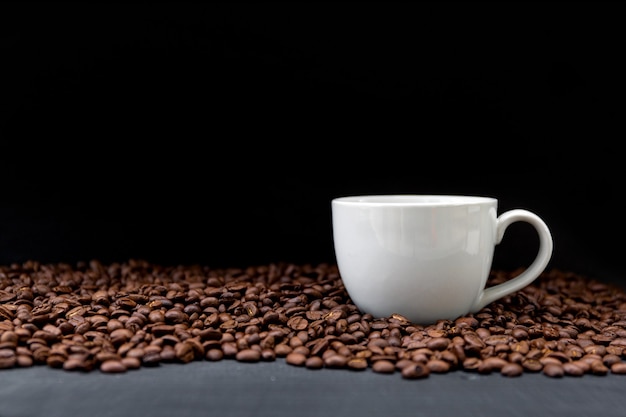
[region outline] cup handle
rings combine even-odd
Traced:
[[[547,226],[543,220],[535,214],[523,209],[513,209],[502,214],[497,218],[496,233],[496,244],[500,243],[506,230],[509,225],[515,222],[522,221],[529,223],[536,229],[539,237],[539,248],[537,256],[530,266],[520,274],[510,279],[503,283],[484,289],[480,296],[472,308],[472,312],[476,312],[490,303],[498,299],[525,287],[535,280],[544,270],[548,263],[552,255],[553,247],[553,242],[551,234]]]

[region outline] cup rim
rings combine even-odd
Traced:
[[[432,194],[364,194],[338,197],[332,199],[333,204],[355,205],[376,207],[383,206],[397,206],[401,207],[414,206],[442,207],[443,206],[459,206],[497,203],[497,199],[492,197],[476,195]]]

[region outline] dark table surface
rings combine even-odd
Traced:
[[[120,374],[76,373],[44,367],[0,371],[0,417],[63,417],[70,416],[117,417],[147,415],[154,417],[187,416],[329,416],[456,416],[475,417],[495,416],[525,417],[535,415],[558,417],[623,417],[626,413],[624,398],[626,376],[617,375],[552,378],[539,374],[527,374],[512,378],[494,374],[486,375],[464,372],[431,375],[426,379],[412,380],[402,379],[399,374],[385,375],[371,372],[328,369],[310,370],[289,365],[279,358],[275,362],[241,363],[232,360],[194,362],[186,364],[164,364],[155,368],[144,368]]]

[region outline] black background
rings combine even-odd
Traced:
[[[1,126],[0,141],[0,264],[34,260],[45,262],[72,262],[94,259],[109,262],[140,258],[160,264],[200,263],[212,266],[243,266],[281,261],[303,263],[334,262],[329,201],[339,195],[374,193],[475,194],[498,197],[500,212],[519,207],[534,211],[546,221],[555,239],[551,266],[626,284],[622,269],[625,235],[622,190],[624,71],[621,61],[624,50],[623,8],[619,3],[481,2],[363,3],[60,3],[3,3],[0,9]],[[497,250],[494,268],[513,268],[530,263],[536,252],[538,238],[529,225],[513,224]]]

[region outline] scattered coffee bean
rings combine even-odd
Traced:
[[[305,365],[306,368],[311,369],[319,369],[323,368],[324,364],[324,362],[322,358],[318,356],[309,356],[311,357],[306,358]],[[620,372],[615,372],[618,373]]]
[[[516,363],[508,363],[504,365],[503,365],[500,371],[501,374],[508,377],[515,377],[519,376],[523,374],[524,369],[520,364]]]
[[[348,358],[342,355],[338,354],[333,354],[329,355],[324,359],[324,363],[326,367],[331,368],[342,368],[346,367],[348,362]]]
[[[433,360],[429,360],[426,364],[430,372],[435,373],[447,373],[450,369],[450,363],[440,359],[431,359]]]
[[[222,350],[218,348],[214,348],[207,351],[205,356],[207,360],[212,361],[219,361],[223,359],[224,358],[224,354]]]
[[[476,313],[427,325],[414,325],[402,316],[378,317],[361,313],[349,299],[335,264],[303,265],[280,263],[242,268],[212,269],[200,266],[159,266],[137,259],[122,263],[80,262],[73,266],[32,261],[0,267],[0,369],[43,365],[64,370],[87,372],[96,369],[108,374],[170,362],[189,363],[196,360],[255,362],[283,358],[287,364],[312,369],[331,368],[393,374],[398,370],[405,379],[425,378],[431,374],[457,371],[487,373],[498,372],[505,376],[519,376],[526,372],[540,372],[549,377],[626,374],[626,293],[620,289],[570,272],[549,270],[530,285],[491,304]],[[514,272],[492,271],[488,285],[506,281]]]
[[[120,360],[110,359],[101,363],[100,370],[105,373],[121,373],[126,372],[127,368],[125,364]]]
[[[255,349],[254,349],[249,348],[238,351],[236,355],[236,360],[243,362],[256,362],[260,361],[261,357],[261,353],[260,351]]]
[[[550,377],[557,378],[563,377],[565,373],[565,372],[562,365],[561,364],[553,363],[548,363],[548,364],[544,366],[543,371],[544,374]]]
[[[346,365],[349,369],[356,370],[363,370],[367,369],[369,365],[366,359],[362,358],[354,357],[356,358],[349,359],[346,364]]]
[[[605,375],[609,372],[609,368],[606,366],[600,361],[597,361],[591,364],[591,372],[595,375]]]
[[[390,374],[395,372],[396,368],[395,364],[391,361],[387,360],[379,360],[374,362],[371,366],[373,371],[379,373],[383,373]]]
[[[138,358],[126,357],[121,359],[121,363],[123,364],[125,368],[129,370],[132,369],[139,369],[141,366],[141,362]]]
[[[15,351],[6,347],[5,349],[0,349],[0,369],[13,368],[17,363],[17,357]]]
[[[585,368],[574,362],[567,362],[562,365],[563,369],[565,375],[572,376],[581,376],[585,374]]]
[[[613,366],[612,364],[610,369],[612,373],[617,374],[626,374],[626,363],[622,362],[619,363],[614,363]]]
[[[274,349],[276,356],[281,357],[285,357],[294,350],[289,345],[285,343],[281,343],[281,344],[276,345]]]
[[[290,352],[290,353],[286,355],[285,359],[288,364],[296,366],[304,366],[307,359],[307,356],[302,353],[296,352]]]
[[[406,366],[402,369],[401,374],[403,378],[408,379],[419,379],[428,377],[430,373],[429,368],[425,364],[419,363],[414,363],[414,364]]]

